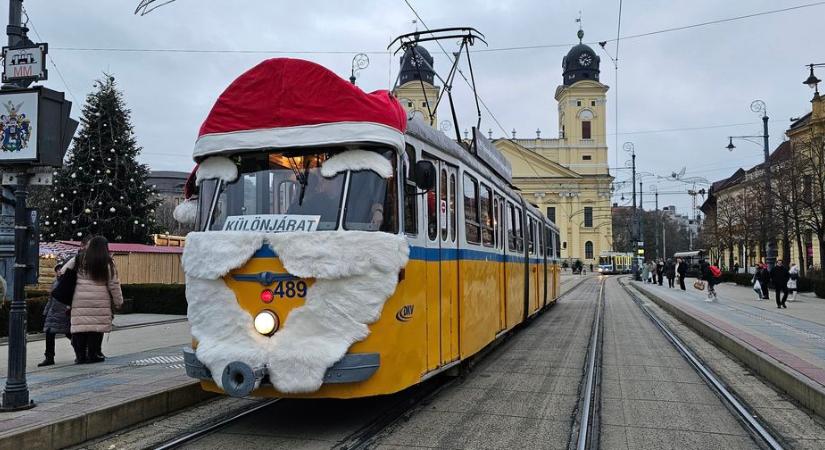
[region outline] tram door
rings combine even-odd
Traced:
[[[436,187],[428,195],[427,207],[428,227],[428,237],[427,242],[428,254],[438,257],[428,261],[427,271],[428,365],[431,369],[452,361],[458,357],[458,268],[456,214],[456,200],[457,170],[442,161],[431,159],[438,172]]]

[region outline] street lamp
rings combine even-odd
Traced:
[[[736,148],[733,144],[733,138],[747,140],[754,138],[762,138],[763,142],[763,151],[764,161],[763,165],[765,192],[767,196],[767,200],[766,211],[767,211],[766,224],[763,224],[761,233],[764,242],[766,242],[766,259],[769,269],[773,269],[777,256],[776,240],[773,231],[773,201],[771,179],[770,153],[769,148],[768,118],[765,101],[760,100],[755,100],[750,104],[750,109],[754,112],[761,115],[763,124],[763,134],[752,136],[729,136],[729,144],[725,147],[730,151]],[[806,82],[810,81],[815,87],[818,82],[812,72],[814,65],[811,65],[811,76]]]
[[[639,216],[636,203],[636,162],[635,147],[632,142],[624,142],[623,147],[624,151],[630,154],[632,159],[631,167],[632,169],[632,189],[633,225],[633,230],[632,234],[633,244],[632,275],[634,280],[639,280],[639,269],[637,257],[638,253],[639,229]]]
[[[360,71],[367,68],[370,62],[368,56],[364,53],[358,53],[353,57],[351,67],[351,75],[349,79],[352,84],[355,85],[357,77]]]
[[[808,65],[810,69],[809,77],[802,83],[810,87],[810,88],[815,90],[815,96],[819,96],[818,88],[818,84],[821,80],[817,78],[814,74],[814,67],[820,67],[825,66],[825,63],[817,63],[815,64],[813,63]]]

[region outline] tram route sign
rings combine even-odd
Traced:
[[[3,46],[2,53],[4,60],[4,69],[2,77],[2,81],[5,83],[24,80],[29,81],[39,81],[48,79],[48,73],[45,62],[48,50],[48,43],[39,43],[33,45],[11,48]]]
[[[263,215],[237,215],[227,217],[223,229],[225,231],[240,231],[263,232],[275,233],[284,232],[302,231],[307,232],[316,230],[321,217],[320,215],[267,214]]]

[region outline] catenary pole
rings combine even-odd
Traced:
[[[773,207],[774,201],[772,193],[771,173],[771,169],[769,149],[769,144],[768,123],[769,119],[765,111],[762,118],[763,126],[763,136],[764,168],[764,176],[765,190],[767,194],[767,250],[766,261],[770,270],[774,267],[777,257],[777,250],[775,234],[773,228]]]
[[[26,258],[30,227],[29,216],[26,207],[27,187],[30,174],[24,169],[17,172],[17,184],[15,192],[15,236],[14,255],[15,259],[14,270],[13,298],[11,303],[9,317],[8,360],[6,384],[2,396],[2,411],[14,411],[34,407],[34,402],[30,400],[26,377],[26,305],[25,298]],[[7,27],[8,43],[9,47],[14,47],[24,43],[26,28],[22,26],[22,0],[9,0],[9,23]],[[4,86],[4,88],[26,87],[28,83]]]

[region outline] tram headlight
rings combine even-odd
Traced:
[[[270,336],[278,329],[279,323],[277,315],[271,311],[265,310],[259,313],[258,313],[254,320],[254,327],[261,335]]]

